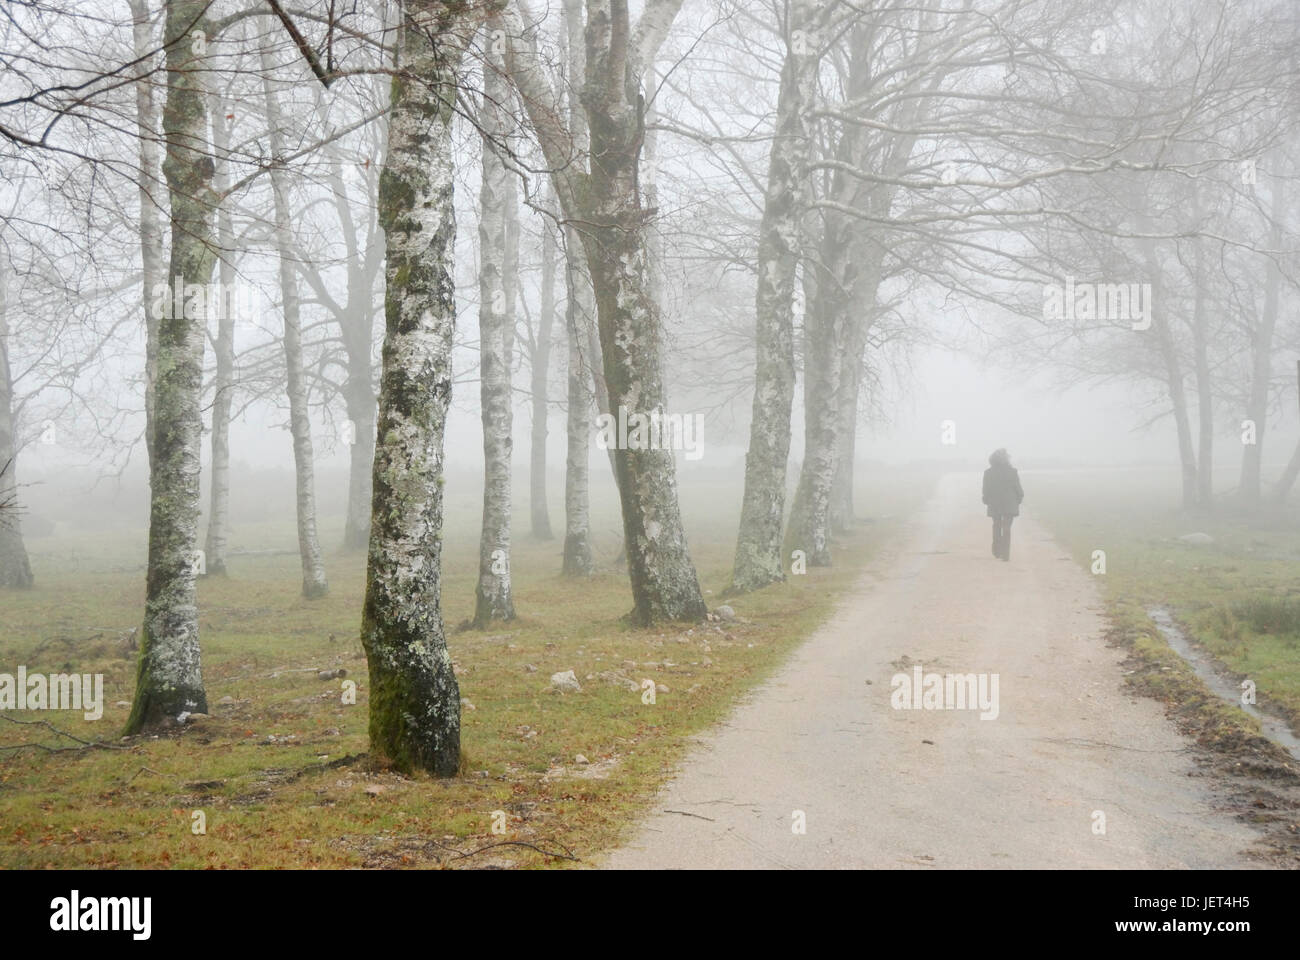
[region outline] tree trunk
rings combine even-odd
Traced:
[[[589,455],[593,426],[592,414],[593,390],[604,386],[596,358],[599,352],[590,350],[589,331],[594,327],[595,303],[581,239],[573,223],[564,224],[566,299],[565,323],[568,342],[566,408],[565,540],[562,559],[562,573],[567,576],[590,576],[595,568],[590,526],[590,478]],[[585,73],[585,44],[583,37],[582,0],[564,0],[565,36],[565,86],[568,92],[567,111],[574,159],[581,157],[588,147],[585,115],[578,96],[578,86]]]
[[[485,465],[482,518],[474,626],[481,629],[496,621],[508,621],[515,617],[511,590],[510,557],[512,415],[509,340],[514,316],[507,288],[507,231],[508,173],[497,147],[505,131],[504,106],[506,91],[498,65],[491,56],[485,61],[481,121],[483,155],[479,226],[479,249],[480,391]]]
[[[840,274],[834,253],[829,244],[823,244],[822,263],[816,270],[817,276],[804,289],[811,287],[804,323],[804,372],[805,450],[786,537],[786,553],[802,550],[809,566],[831,566],[829,508],[840,424],[839,420],[840,356],[844,348],[845,311],[841,297],[833,291]]]
[[[126,729],[129,734],[157,728],[187,712],[207,712],[207,702],[202,680],[195,573],[200,494],[201,389],[205,331],[202,305],[191,311],[188,295],[185,310],[167,310],[158,322],[157,375],[154,385],[154,454],[151,465],[151,498],[145,614],[141,635],[136,694]],[[207,0],[167,0],[165,30],[167,93],[162,125],[166,144],[163,172],[168,185],[171,226],[170,282],[205,287],[211,280],[214,257],[212,159],[202,150],[208,139],[208,120],[200,66],[204,56],[187,37],[194,29],[203,30]]]
[[[31,588],[34,581],[27,552],[21,535],[20,508],[18,497],[15,427],[13,415],[14,389],[8,353],[9,330],[7,315],[7,271],[0,266],[0,588]]]
[[[152,311],[156,288],[169,282],[162,276],[163,242],[159,213],[161,198],[150,191],[158,185],[160,175],[155,108],[152,85],[155,81],[150,74],[155,59],[150,55],[158,46],[150,24],[148,0],[129,0],[133,23],[133,50],[139,60],[139,80],[135,83],[138,162],[140,167],[138,185],[139,207],[139,232],[142,268],[142,293],[146,334],[145,389],[145,440],[148,457],[153,460],[154,394],[152,386],[156,378],[158,322]]]
[[[1286,467],[1273,492],[1274,505],[1279,508],[1283,507],[1297,479],[1300,475],[1300,443],[1299,441]]]
[[[222,310],[217,318],[217,333],[214,345],[216,363],[211,421],[209,515],[205,542],[203,571],[206,575],[226,576],[228,571],[226,554],[228,543],[230,476],[229,432],[234,390],[234,329],[236,318],[230,310]],[[228,205],[223,201],[217,212],[217,233],[219,249],[218,271],[223,293],[219,301],[223,304],[240,299],[229,296],[236,282],[234,259],[235,234]],[[228,182],[229,135],[220,97],[211,95],[213,123],[213,139],[217,154],[213,187],[223,195]]]
[[[1247,415],[1255,423],[1255,444],[1244,444],[1239,495],[1243,504],[1252,509],[1259,508],[1261,496],[1262,457],[1268,417],[1268,401],[1272,367],[1272,351],[1280,298],[1281,274],[1275,259],[1271,256],[1265,259],[1265,276],[1264,297],[1259,325],[1252,331],[1251,346],[1252,373]],[[1272,190],[1271,207],[1270,250],[1280,251],[1283,243],[1282,226],[1285,215],[1284,200],[1284,178],[1275,175],[1271,180]]]
[[[277,249],[284,324],[283,341],[295,471],[297,532],[303,580],[301,593],[309,599],[328,594],[328,584],[318,537],[314,482],[314,455],[302,350],[300,307],[290,228],[292,215],[285,173],[282,164],[273,161],[270,172],[275,215],[274,236]],[[271,88],[272,61],[266,48],[262,49],[263,83],[272,160],[285,156],[282,121],[277,100]]]
[[[783,579],[782,535],[795,377],[793,309],[801,202],[806,176],[801,170],[807,154],[803,117],[815,66],[817,40],[806,33],[812,21],[813,4],[807,0],[797,0],[790,6],[791,32],[779,90],[775,134],[769,158],[768,179],[758,241],[755,328],[756,371],[742,505],[731,592],[746,592]]]
[[[838,406],[837,450],[831,488],[829,511],[829,523],[832,533],[846,533],[851,530],[854,520],[854,504],[853,495],[857,416],[861,385],[860,366],[861,351],[850,350],[844,352],[840,369],[841,391]]]
[[[1157,346],[1166,374],[1165,379],[1171,402],[1177,433],[1182,479],[1182,506],[1184,510],[1193,510],[1197,502],[1198,473],[1195,449],[1193,442],[1185,383],[1167,313],[1161,306],[1164,302],[1159,282],[1158,264],[1152,242],[1146,241],[1143,246],[1148,273],[1152,280],[1152,329],[1157,339]]]
[[[646,216],[636,184],[644,124],[644,102],[627,44],[630,33],[626,4],[590,0],[586,28],[586,76],[583,99],[591,141],[590,188],[584,205],[588,214],[582,237],[595,294],[604,372],[612,412],[647,415],[666,412],[667,400],[662,373],[659,307],[647,291]],[[633,599],[632,621],[639,624],[702,618],[707,612],[688,551],[676,492],[674,455],[670,449],[619,449],[615,452],[616,475],[622,507],[625,545]]]
[[[347,511],[343,547],[348,550],[362,549],[369,543],[371,484],[375,447],[375,426],[377,411],[377,402],[373,386],[369,342],[367,334],[363,361],[359,352],[354,358],[352,350],[348,349],[348,367],[344,398],[346,411],[351,425],[349,455],[349,478]],[[370,326],[368,322],[364,324],[368,332]]]
[[[339,319],[346,360],[346,376],[343,393],[346,412],[351,428],[346,440],[349,446],[349,483],[343,546],[345,550],[363,550],[368,546],[377,407],[372,356],[374,280],[382,268],[383,243],[377,224],[371,219],[364,234],[358,230],[352,219],[350,205],[339,158],[336,154],[331,160],[330,180],[341,225],[354,240],[344,239],[349,252],[347,301]]]
[[[544,221],[542,228],[540,305],[537,331],[531,366],[531,404],[532,414],[530,444],[530,519],[532,537],[541,540],[551,540],[554,536],[550,522],[547,498],[547,448],[549,401],[549,371],[554,322],[555,302],[556,245],[552,225]]]
[[[1194,265],[1195,276],[1194,280],[1193,333],[1198,410],[1197,503],[1202,510],[1210,511],[1214,510],[1213,489],[1213,450],[1214,436],[1212,380],[1209,358],[1208,312],[1203,289],[1203,258],[1200,242],[1195,240]]]
[[[823,211],[811,266],[804,270],[805,298],[804,357],[805,451],[786,536],[785,552],[802,551],[809,566],[831,565],[831,496],[843,428],[841,408],[858,372],[856,360],[851,365],[852,376],[845,376],[845,353],[853,350],[854,306],[861,274],[867,271],[861,264],[860,223],[843,213]],[[859,30],[850,46],[847,92],[850,98],[864,95],[873,75],[869,43]],[[871,199],[869,186],[838,171],[832,177],[828,191],[840,203],[860,210]],[[866,139],[863,129],[850,126],[841,131],[834,154],[841,163],[861,165]]]
[[[565,539],[562,564],[562,574],[570,576],[588,576],[594,571],[589,512],[589,451],[592,433],[592,397],[589,385],[592,381],[585,344],[583,312],[589,309],[593,311],[591,289],[583,260],[571,246],[565,262],[567,293],[565,317],[568,349],[566,437],[567,441],[565,489]],[[570,242],[580,244],[575,235]]]
[[[452,382],[451,359],[456,313],[453,265],[455,230],[452,124],[457,93],[457,71],[466,39],[448,34],[473,29],[468,13],[428,0],[408,0],[400,35],[399,71],[393,80],[387,155],[380,183],[379,216],[386,233],[385,337],[381,380],[367,585],[361,635],[369,663],[371,750],[403,771],[426,770],[447,778],[457,772],[460,755],[460,693],[446,644],[440,604],[443,509],[444,429]]]

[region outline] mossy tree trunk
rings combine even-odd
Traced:
[[[444,451],[443,438],[452,380],[451,358],[455,320],[453,261],[455,234],[452,122],[464,37],[450,35],[470,28],[468,6],[411,0],[404,7],[399,43],[399,69],[393,80],[386,161],[380,178],[379,216],[386,233],[385,323],[366,593],[361,634],[369,665],[370,750],[402,771],[425,770],[444,777],[457,773],[460,750],[460,702],[440,610]]]
[[[146,597],[135,697],[126,730],[133,734],[163,726],[185,712],[206,712],[207,704],[202,678],[195,578],[200,495],[201,389],[205,334],[204,297],[185,297],[186,309],[172,310],[158,320],[157,373],[153,386],[154,427]],[[165,11],[167,92],[163,115],[165,150],[163,171],[168,187],[171,235],[169,281],[174,285],[206,287],[211,280],[216,246],[212,228],[216,196],[212,189],[214,163],[208,152],[208,116],[201,69],[206,48],[206,0],[168,0]]]
[[[548,163],[565,217],[579,229],[595,299],[604,382],[610,411],[645,415],[666,412],[659,306],[650,292],[647,264],[647,218],[638,187],[639,161],[644,140],[645,101],[641,93],[642,80],[681,6],[681,0],[648,0],[634,29],[625,2],[587,0],[584,35],[585,65],[579,90],[590,143],[584,144],[564,115],[561,99],[549,81],[532,37],[513,10],[500,19],[509,23],[509,67]],[[636,623],[700,618],[707,612],[688,551],[678,503],[672,450],[662,449],[617,449],[613,458],[623,517],[624,541],[634,606],[628,617]],[[570,0],[565,7],[573,37],[578,4]],[[567,86],[577,86],[578,77],[570,75]]]
[[[647,214],[638,189],[638,166],[644,134],[644,100],[640,92],[644,61],[638,61],[626,4],[599,0],[589,0],[586,27],[586,70],[583,98],[590,137],[590,181],[585,195],[586,225],[581,233],[595,294],[605,382],[611,410],[647,415],[669,409],[662,368],[662,334],[659,308],[648,288]],[[674,456],[670,449],[618,449],[614,458],[622,509],[625,547],[633,597],[632,622],[641,623],[702,618],[707,611],[688,551],[678,503]],[[647,16],[673,16],[679,3],[647,6]]]

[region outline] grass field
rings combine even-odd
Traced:
[[[1093,569],[1095,550],[1105,550],[1105,575],[1099,575],[1116,628],[1127,634],[1137,651],[1161,667],[1144,680],[1168,700],[1190,672],[1159,635],[1146,610],[1157,605],[1169,608],[1190,636],[1212,654],[1230,674],[1255,681],[1259,705],[1286,718],[1300,735],[1300,521],[1294,514],[1251,518],[1226,503],[1214,515],[1186,515],[1177,509],[1176,473],[1133,470],[1031,474],[1033,506],[1086,569]],[[1206,699],[1204,707],[1219,714],[1218,723],[1247,731],[1258,726],[1241,712]],[[1208,533],[1214,542],[1195,545],[1177,539],[1189,533]]]
[[[378,768],[367,756],[367,673],[358,638],[365,557],[329,553],[330,596],[303,601],[297,554],[244,553],[231,558],[229,579],[204,578],[200,586],[200,624],[209,714],[170,737],[119,739],[133,692],[134,660],[123,638],[141,620],[144,531],[103,531],[36,539],[29,543],[38,585],[33,591],[0,595],[0,671],[104,673],[106,710],[101,721],[85,721],[77,712],[6,712],[0,725],[0,867],[530,867],[581,864],[617,842],[671,771],[693,735],[721,718],[738,697],[770,673],[825,617],[874,553],[929,491],[931,476],[863,470],[857,512],[872,519],[836,544],[836,565],[731,601],[739,621],[647,630],[629,629],[619,619],[631,606],[626,574],[613,566],[618,521],[609,498],[593,506],[604,570],[586,581],[558,577],[560,541],[537,542],[517,530],[512,567],[518,620],[484,633],[454,628],[472,614],[478,509],[470,493],[448,502],[443,609],[462,694],[463,773],[455,779],[406,778]],[[740,496],[735,486],[683,484],[683,505],[692,551],[711,608],[728,581]],[[236,527],[232,545],[248,552],[293,547],[292,516],[278,522]],[[343,704],[341,679],[319,680],[316,671],[340,669],[357,684],[356,705]],[[553,694],[549,676],[572,668],[583,692]],[[666,685],[650,705],[624,679]],[[325,521],[324,544],[339,543],[342,524]]]

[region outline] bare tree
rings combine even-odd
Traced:
[[[573,136],[518,15],[512,17],[508,63],[547,161],[564,215],[578,224],[595,295],[605,384],[611,411],[647,417],[667,412],[659,310],[647,287],[647,218],[639,186],[640,154],[644,136],[645,102],[641,93],[643,76],[668,32],[681,5],[680,0],[649,0],[634,29],[626,3],[590,0],[586,6],[585,67],[581,98],[590,135],[589,163],[575,163]],[[687,547],[677,497],[673,454],[667,449],[617,449],[614,455],[633,600],[632,620],[639,623],[700,618],[707,612]]]
[[[511,366],[508,340],[514,323],[513,283],[508,262],[507,207],[514,197],[507,184],[511,176],[500,153],[506,132],[507,88],[490,39],[485,59],[480,125],[482,136],[482,176],[479,223],[479,321],[480,391],[485,470],[474,627],[484,628],[494,621],[512,620],[515,615],[511,588],[510,557],[512,419]]]
[[[451,130],[461,61],[476,10],[424,0],[409,0],[404,6],[398,46],[399,72],[394,78],[386,161],[381,175],[379,216],[386,233],[386,325],[380,393],[368,575],[361,634],[370,670],[370,734],[372,750],[401,770],[425,769],[443,777],[456,774],[460,758],[460,701],[440,611],[443,433],[451,387],[451,353],[456,315],[452,263],[455,234],[454,175]]]
[[[186,712],[207,712],[201,669],[195,574],[199,510],[200,414],[204,337],[203,306],[196,309],[169,310],[158,322],[157,373],[152,382],[154,417],[150,523],[145,615],[141,636],[136,693],[126,728],[129,734],[155,728]],[[206,53],[206,0],[166,0],[164,35],[168,76],[163,121],[165,156],[162,169],[168,185],[171,231],[169,278],[186,293],[202,291],[211,280],[214,259],[212,159],[207,151],[208,113],[200,70]]]

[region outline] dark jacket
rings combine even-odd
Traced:
[[[1017,470],[1008,464],[994,464],[985,470],[983,477],[983,501],[988,507],[987,516],[1019,516],[1019,505],[1024,496]]]

